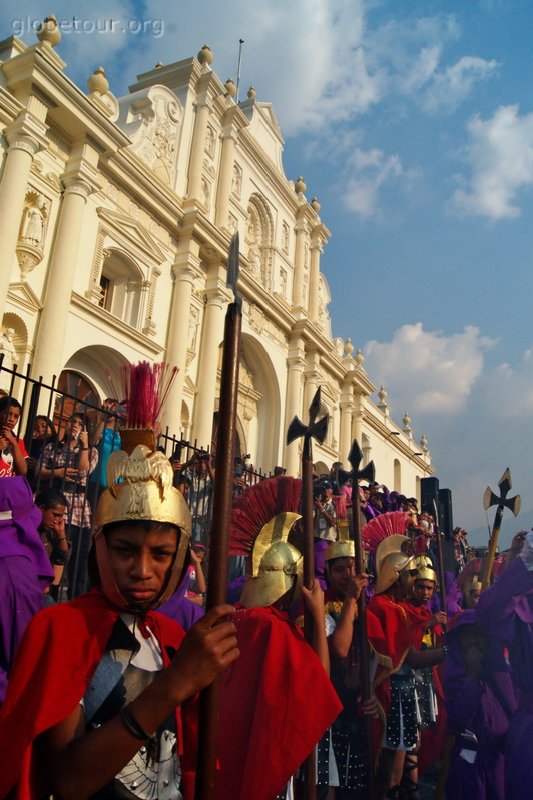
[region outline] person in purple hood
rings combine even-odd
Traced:
[[[446,785],[446,797],[455,800],[505,800],[504,773],[504,757],[505,739],[511,718],[516,708],[515,694],[509,667],[504,658],[503,646],[483,633],[475,623],[475,609],[467,609],[456,616],[454,627],[446,634],[447,655],[444,666],[443,684],[446,704],[448,733],[454,736]]]
[[[31,489],[25,477],[0,478],[0,706],[6,693],[9,674],[17,646],[28,623],[35,613],[43,607],[45,587],[53,580],[53,570],[38,532],[42,514],[33,502]]]
[[[494,585],[482,593],[476,609],[476,622],[482,630],[508,648],[513,681],[517,695],[517,711],[512,717],[506,741],[505,770],[505,800],[524,800],[533,785],[533,530],[525,536],[521,547],[522,534],[513,540],[510,562],[499,576]]]

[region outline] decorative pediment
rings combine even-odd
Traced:
[[[184,395],[195,396],[198,391],[196,384],[192,380],[188,374],[184,381]]]
[[[140,222],[115,211],[112,211],[104,207],[97,207],[97,213],[99,217],[113,232],[114,237],[118,240],[124,243],[128,243],[141,250],[144,255],[153,262],[160,264],[166,261],[166,256],[156,243],[152,236]]]
[[[43,306],[40,300],[31,287],[24,281],[10,283],[8,294],[8,298],[13,304],[30,312],[34,313],[41,310]]]

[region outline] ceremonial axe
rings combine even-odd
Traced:
[[[309,409],[309,424],[305,425],[296,415],[290,424],[287,433],[287,445],[303,436],[302,469],[302,498],[304,575],[303,577],[306,588],[311,589],[314,581],[314,536],[313,513],[313,483],[312,442],[313,438],[322,444],[326,438],[329,419],[327,414],[317,421],[321,404],[321,390],[319,386]],[[304,764],[304,800],[315,800],[316,796],[315,776],[316,766],[314,749]],[[304,630],[307,641],[311,644],[313,638],[312,619],[306,605],[304,612]]]
[[[519,495],[507,500],[507,495],[512,486],[510,471],[508,467],[503,474],[498,484],[500,488],[500,497],[493,493],[489,486],[486,488],[483,498],[483,503],[485,510],[495,505],[498,506],[490,539],[489,550],[484,565],[482,579],[482,590],[486,589],[490,584],[490,578],[498,541],[503,513],[505,507],[509,509],[516,517],[520,511],[521,503],[521,499]]]
[[[356,573],[361,575],[365,570],[361,532],[360,513],[359,480],[366,480],[371,484],[375,479],[375,463],[371,461],[361,470],[358,469],[364,456],[358,442],[354,439],[348,459],[352,467],[352,471],[346,471],[341,468],[337,468],[337,482],[340,487],[352,478],[352,495],[351,536],[354,540]],[[358,612],[358,623],[353,635],[357,637],[357,645],[360,669],[362,700],[367,701],[372,697],[372,683],[370,675],[369,653],[366,612],[366,597],[364,589],[357,600]],[[366,714],[363,718],[366,747],[365,751],[367,776],[366,796],[374,800],[376,796],[375,777],[375,764],[372,719]]]

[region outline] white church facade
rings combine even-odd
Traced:
[[[345,461],[354,437],[362,444],[365,460],[374,459],[379,482],[410,496],[420,494],[419,480],[434,473],[425,438],[414,442],[407,414],[400,426],[390,416],[383,387],[375,403],[376,386],[365,371],[363,355],[346,339],[333,339],[328,308],[331,297],[320,259],[331,233],[322,222],[317,198],[307,199],[304,179],[288,180],[283,169],[283,137],[272,104],[258,101],[253,89],[237,104],[233,81],[221,82],[211,67],[213,55],[205,45],[196,56],[140,74],[125,98],[112,95],[103,69],[95,70],[85,93],[66,76],[53,17],[43,25],[36,44],[28,46],[14,36],[0,42],[0,160],[0,319],[3,332],[9,329],[19,372],[31,363],[32,373],[49,383],[55,374],[63,387],[81,380],[98,402],[115,393],[122,364],[142,360],[165,361],[180,368],[162,420],[173,433],[207,447],[211,443],[218,404],[224,315],[230,296],[226,287],[226,262],[230,238],[238,230],[241,249],[239,290],[243,298],[243,328],[238,411],[239,446],[256,467],[268,472],[278,463],[296,476],[300,467],[299,443],[285,444],[287,425],[296,414],[305,422],[316,388],[321,385],[324,408],[331,417],[325,444],[314,446],[314,459],[325,471],[335,460]]]

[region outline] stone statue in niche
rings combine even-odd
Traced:
[[[188,351],[196,352],[197,333],[199,324],[199,312],[197,306],[191,306],[190,311],[188,329]]]
[[[12,376],[9,374],[3,371],[5,369],[13,369],[16,359],[16,353],[13,341],[15,330],[10,327],[5,329],[5,330],[0,337],[0,354],[4,355],[2,366],[2,372],[0,378],[0,387],[5,390],[9,390]]]
[[[242,171],[238,165],[234,162],[232,174],[231,193],[238,197],[242,196],[241,195],[242,181]]]
[[[250,272],[254,278],[259,279],[261,271],[260,264],[260,253],[258,245],[254,243],[250,246],[248,255],[249,265]]]
[[[280,292],[283,297],[287,298],[287,271],[281,268],[280,271]]]
[[[215,150],[215,134],[213,128],[210,126],[207,127],[206,136],[204,150],[206,154],[213,158]]]
[[[23,213],[20,235],[22,241],[35,247],[42,248],[44,240],[45,225],[45,221],[47,217],[47,206],[45,198],[41,195],[37,195],[31,204],[27,205]]]
[[[201,183],[202,202],[207,212],[209,210],[210,196],[210,185],[208,181],[204,178]]]
[[[289,227],[287,223],[283,223],[282,234],[282,247],[285,252],[288,252],[289,248]]]

